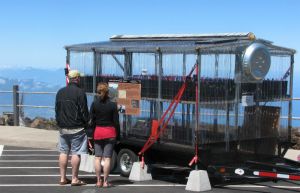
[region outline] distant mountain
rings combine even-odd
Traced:
[[[9,68],[5,67],[7,68],[0,68],[0,77],[19,81],[25,81],[26,83],[26,80],[30,82],[31,80],[34,82],[41,82],[46,83],[52,85],[58,85],[63,86],[65,83],[65,77],[63,68],[59,69],[52,69],[54,70],[48,69],[41,69],[29,67],[25,68]],[[0,83],[1,85],[1,80]]]
[[[15,85],[19,85],[19,90],[24,91],[37,91],[54,92],[56,91],[63,86],[62,84],[48,83],[44,82],[36,81],[33,79],[11,79],[3,77],[0,76],[0,91],[8,91],[12,90],[14,84]]]

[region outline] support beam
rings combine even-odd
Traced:
[[[118,65],[122,70],[124,73],[124,67],[123,67],[121,62],[118,60],[114,54],[111,54],[111,55],[115,61],[116,61]]]
[[[239,149],[239,145],[240,139],[241,141],[239,134],[240,136],[240,127],[238,126],[239,112],[240,96],[241,87],[241,83],[237,81],[235,84],[235,116],[235,125],[236,135],[238,143],[237,149],[238,147]],[[240,69],[241,61],[242,61],[241,56],[240,54],[236,54],[235,57],[235,70]]]
[[[218,132],[218,110],[216,107],[214,110],[214,114],[213,127],[213,131],[214,133]],[[215,71],[214,78],[218,78],[219,62],[219,54],[215,54]]]
[[[197,49],[197,65],[196,70],[197,80],[197,84],[195,92],[196,92],[195,111],[195,142],[196,152],[195,152],[198,157],[198,147],[200,143],[199,142],[199,132],[201,128],[199,126],[201,122],[200,116],[201,116],[200,100],[201,82],[201,56],[200,49]],[[197,171],[198,169],[198,164],[196,161],[195,168]],[[201,137],[200,141],[201,139],[201,143],[202,142],[202,138]]]
[[[182,110],[181,115],[182,121],[181,126],[182,124],[182,128],[186,128],[185,113],[185,104],[183,103],[180,105],[182,106]],[[182,63],[183,61],[183,66],[182,66],[183,68],[182,77],[185,77],[186,75],[186,55],[187,54],[183,53],[183,59]],[[186,135],[186,141],[189,141],[189,137],[190,136]]]
[[[294,55],[291,55],[290,62],[290,74],[289,91],[290,99],[294,98],[293,97],[293,83],[294,67]],[[289,100],[288,117],[288,141],[291,142],[291,138],[292,122],[292,100]]]
[[[95,50],[93,52],[93,91],[94,95],[96,91],[96,86],[97,82],[96,78],[97,70],[97,54]]]
[[[162,54],[159,50],[156,54],[156,61],[155,61],[158,68],[157,67],[158,73],[157,71],[158,75],[158,102],[156,103],[157,117],[155,118],[160,119],[162,113],[163,107],[161,100],[162,98],[161,94],[162,92],[162,78],[163,74],[162,59]]]

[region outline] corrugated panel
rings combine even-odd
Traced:
[[[110,39],[111,41],[98,42],[79,44],[65,46],[65,48],[74,51],[87,52],[91,52],[94,50],[102,52],[124,52],[125,49],[128,52],[156,52],[158,47],[161,52],[178,53],[190,53],[195,52],[195,48],[200,48],[204,52],[206,51],[212,53],[228,53],[228,49],[231,52],[235,52],[237,47],[243,47],[248,45],[252,43],[255,37],[253,33],[249,32],[250,33],[231,33],[209,34],[180,34],[174,35],[170,34],[152,35],[143,35],[139,36],[131,35],[126,35],[114,36]],[[272,42],[265,40],[261,39],[257,39],[254,41],[259,42],[264,44],[270,48],[271,53],[281,54],[283,55],[287,54],[290,55],[295,53],[295,50],[273,45]]]
[[[244,33],[225,33],[205,34],[165,34],[135,35],[115,35],[110,38],[111,41],[146,41],[144,40],[151,41],[167,41],[174,40],[174,41],[181,40],[179,41],[192,40],[197,41],[205,39],[226,38],[230,38],[247,39],[251,39],[255,38],[255,35],[251,32],[248,32]]]

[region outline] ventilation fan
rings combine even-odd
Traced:
[[[243,56],[242,61],[242,82],[261,82],[267,74],[270,68],[271,62],[270,54],[267,47],[264,45],[260,43],[254,43],[247,47],[246,49]]]

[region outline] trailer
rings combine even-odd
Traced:
[[[244,177],[253,171],[250,176],[254,176],[265,167],[267,171],[289,172],[297,175],[299,164],[282,158],[291,144],[293,79],[293,71],[295,50],[275,45],[271,41],[257,38],[252,32],[248,33],[198,34],[183,34],[177,35],[171,34],[149,35],[116,35],[111,37],[109,41],[70,45],[65,47],[67,52],[66,63],[67,68],[77,69],[84,74],[80,86],[88,93],[95,93],[97,82],[109,82],[112,88],[111,92],[121,107],[124,103],[126,107],[120,114],[121,132],[121,139],[115,149],[114,164],[118,165],[122,174],[128,176],[130,172],[133,162],[139,159],[139,153],[149,139],[159,133],[153,144],[146,152],[142,152],[145,157],[146,162],[154,163],[161,162],[187,166],[196,154],[199,160],[196,164],[208,171],[210,177]],[[164,114],[170,117],[168,121],[160,120],[165,126],[164,130],[160,132],[163,127],[157,124]],[[178,102],[173,112],[167,111],[174,100]],[[178,101],[176,98],[184,83],[185,87]]]

